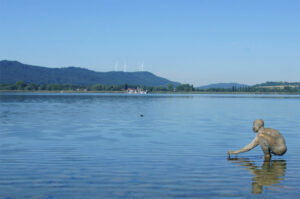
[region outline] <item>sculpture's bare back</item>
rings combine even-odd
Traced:
[[[258,134],[256,136],[251,143],[242,148],[242,149],[234,151],[230,151],[229,150],[228,155],[241,153],[246,152],[254,148],[259,145],[260,145],[263,151],[265,156],[265,160],[270,160],[271,158],[271,154],[278,155],[282,155],[286,153],[287,149],[284,138],[277,130],[270,128],[264,128],[264,121],[260,119],[259,120],[255,120],[253,124],[253,131]]]

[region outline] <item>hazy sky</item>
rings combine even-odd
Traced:
[[[79,66],[98,71],[114,71],[115,63],[119,62],[119,70],[126,62],[128,71],[137,71],[139,64],[144,63],[146,70],[175,81],[194,84],[196,86],[219,82],[235,82],[253,84],[268,81],[300,81],[300,1],[280,0],[218,0],[127,0],[76,0],[0,0],[0,59],[15,60],[29,64],[51,67]]]

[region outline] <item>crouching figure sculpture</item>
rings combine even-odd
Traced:
[[[254,148],[259,145],[260,145],[262,150],[263,150],[265,158],[265,161],[269,161],[271,158],[271,154],[278,155],[280,156],[286,153],[287,149],[284,137],[281,134],[281,133],[274,129],[270,128],[264,128],[264,121],[260,119],[254,121],[253,126],[253,131],[258,134],[256,136],[251,143],[242,148],[242,149],[234,151],[228,151],[228,155],[241,153],[246,152]]]

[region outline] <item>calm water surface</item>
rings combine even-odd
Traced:
[[[36,199],[89,198],[137,198],[141,199],[156,198],[296,198],[300,195],[300,96],[264,95],[153,95],[97,94],[43,94],[21,93],[0,93],[0,198],[32,198]],[[262,153],[259,147],[249,152],[228,159],[226,151],[240,148],[249,143],[255,136],[251,129],[253,119],[264,118],[266,127],[276,128],[285,136],[288,147],[287,155],[276,157],[269,163],[264,163]]]

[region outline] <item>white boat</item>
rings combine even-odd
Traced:
[[[137,89],[129,88],[127,89],[127,93],[130,94],[146,94],[149,92],[146,90],[144,91],[143,89],[138,87]]]

